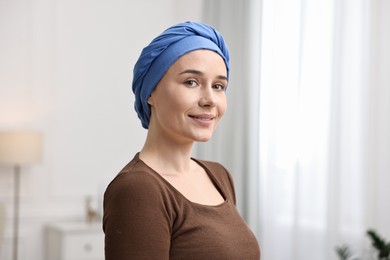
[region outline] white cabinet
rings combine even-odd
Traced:
[[[81,222],[79,223],[57,223],[48,226],[46,230],[46,260],[104,260],[104,235],[101,223],[88,224],[88,223]]]

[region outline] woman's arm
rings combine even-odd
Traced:
[[[162,195],[160,187],[158,187],[148,173],[140,172],[141,173],[133,172],[129,173],[122,173],[110,184],[105,193],[104,200],[104,208],[103,227],[105,234],[105,260],[157,259],[162,260],[169,259],[169,252],[171,236],[171,227],[169,217]]]

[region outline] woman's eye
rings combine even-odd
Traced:
[[[186,85],[189,87],[196,87],[198,85],[196,81],[194,80],[188,80],[185,82],[185,86]]]
[[[221,84],[216,84],[212,87],[216,90],[221,91],[225,90],[226,86],[225,88],[225,85]]]

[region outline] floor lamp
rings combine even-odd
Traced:
[[[14,167],[14,201],[13,239],[13,259],[18,260],[18,247],[19,211],[20,189],[20,172],[21,166],[32,164],[40,162],[42,158],[43,138],[41,134],[37,132],[26,131],[20,132],[0,132],[0,164],[5,165],[10,165]]]

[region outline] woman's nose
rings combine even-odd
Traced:
[[[210,85],[209,87],[202,88],[200,97],[199,101],[199,105],[202,106],[216,106],[217,101],[216,98],[215,93]]]

